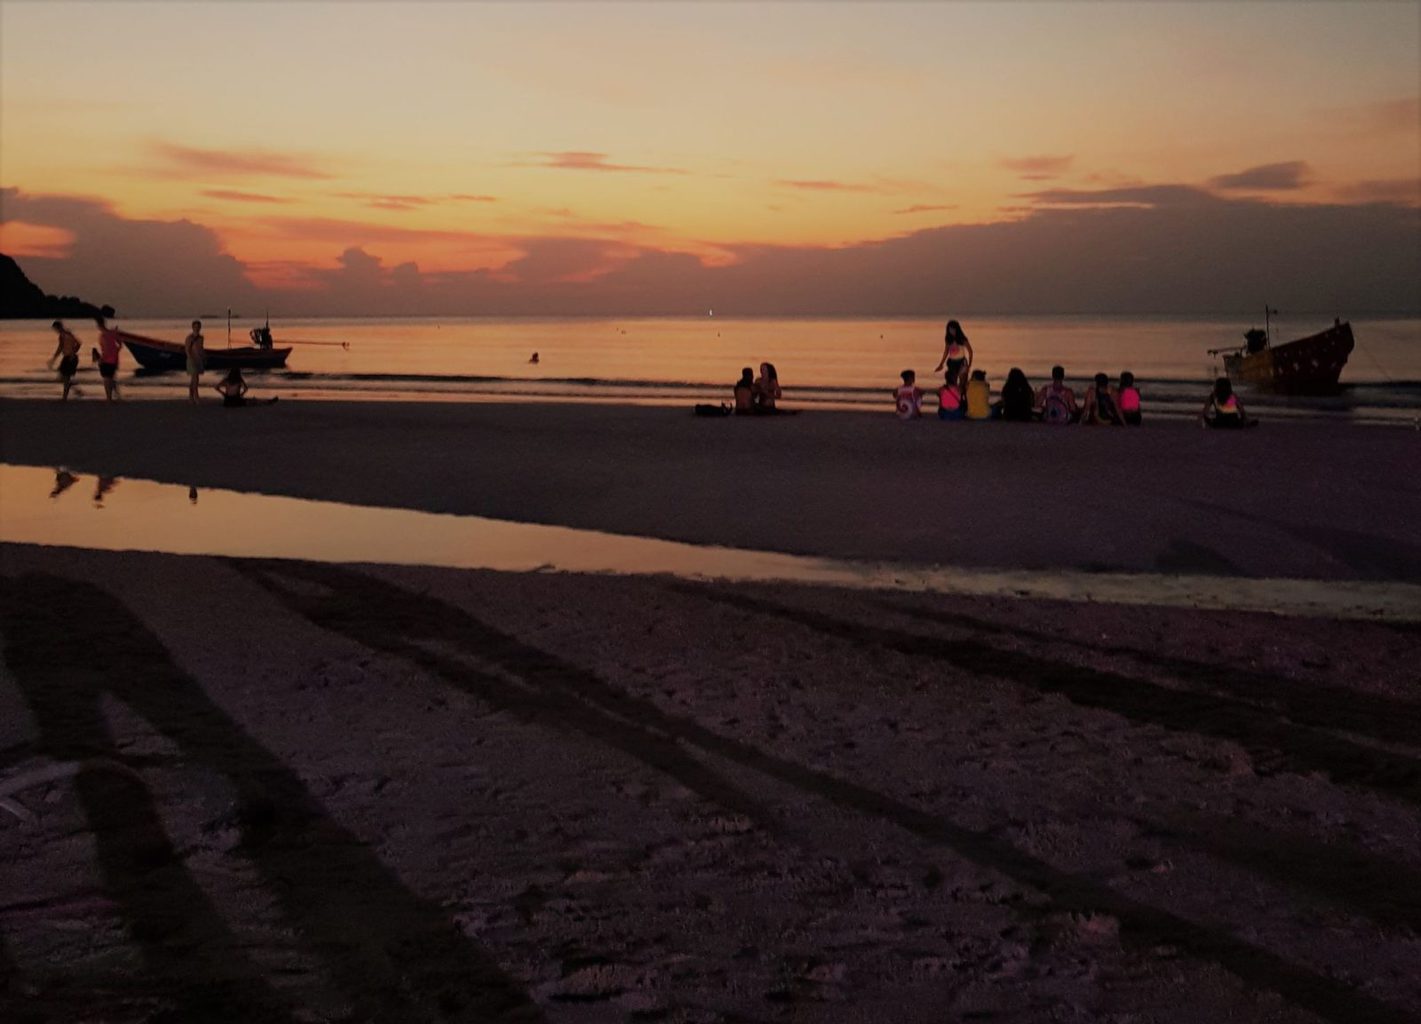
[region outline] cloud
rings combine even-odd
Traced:
[[[606,153],[582,151],[563,151],[561,152],[544,152],[536,155],[542,158],[538,163],[520,165],[565,170],[570,170],[682,175],[690,173],[683,169],[627,164],[608,163]]]
[[[736,315],[937,315],[943,313],[1243,313],[1265,296],[1280,307],[1331,315],[1417,311],[1415,281],[1421,278],[1421,210],[1398,202],[1286,204],[1216,194],[1188,185],[1158,184],[1096,190],[1051,190],[1030,194],[1031,204],[1010,221],[937,227],[835,247],[727,245],[717,257],[684,251],[689,246],[559,234],[515,239],[447,231],[450,252],[501,251],[495,268],[429,272],[410,261],[390,265],[379,254],[379,234],[408,252],[408,241],[430,233],[335,221],[272,218],[304,240],[308,229],[326,232],[339,256],[320,266],[283,265],[280,279],[300,287],[257,293],[210,229],[187,222],[130,221],[98,201],[69,197],[30,197],[11,190],[0,196],[5,218],[69,230],[75,251],[62,259],[27,260],[24,267],[43,288],[116,304],[122,314],[188,315],[204,307],[269,305],[274,315],[676,315],[710,308]]]
[[[808,191],[834,191],[863,193],[880,191],[880,189],[869,185],[828,180],[786,180],[782,179],[775,182],[779,186]]]
[[[1201,205],[1219,201],[1210,193],[1197,187],[1177,184],[1159,184],[1090,190],[1054,189],[1022,194],[1016,197],[1031,200],[1039,206],[1131,207],[1150,208]]]
[[[371,208],[395,211],[406,211],[449,202],[497,202],[496,197],[484,195],[456,194],[428,196],[374,193],[353,191],[331,193],[334,197],[358,200]]]
[[[248,304],[257,293],[242,264],[225,251],[218,235],[212,229],[188,220],[166,221],[124,218],[102,200],[71,196],[31,195],[12,188],[0,190],[0,220],[25,222],[68,232],[73,239],[63,256],[26,259],[25,272],[48,293],[77,295],[94,303],[114,305],[122,316],[178,313],[186,316],[202,309]]]
[[[262,177],[280,177],[304,179],[330,179],[335,177],[303,157],[260,150],[246,150],[235,152],[190,147],[159,141],[149,144],[149,153],[160,163],[167,174],[175,176]]]
[[[1408,179],[1365,180],[1335,187],[1333,191],[1338,198],[1348,202],[1363,203],[1383,202],[1421,206],[1421,177]]]
[[[1397,134],[1416,135],[1421,132],[1421,97],[1414,95],[1344,107],[1327,108],[1322,111],[1324,117],[1351,133],[1366,136],[1385,136]]]
[[[1256,166],[1237,173],[1217,176],[1208,180],[1209,187],[1221,190],[1284,191],[1300,189],[1308,183],[1305,177],[1310,169],[1304,161],[1290,161]]]
[[[203,190],[200,194],[206,197],[228,201],[263,204],[286,204],[292,202],[290,198],[238,191],[217,189]]]
[[[999,161],[1001,167],[1018,173],[1024,180],[1047,180],[1061,176],[1068,170],[1074,159],[1074,155],[1033,155],[1013,158],[1005,158]]]
[[[922,204],[917,204],[905,208],[894,210],[893,213],[898,215],[948,211],[957,208],[955,204],[940,205]]]

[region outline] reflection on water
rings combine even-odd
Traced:
[[[49,495],[51,499],[57,498],[75,484],[79,478],[63,468],[55,470],[55,484]]]
[[[93,497],[94,508],[103,508],[106,495],[118,484],[118,478],[113,476],[98,476]]]
[[[500,570],[672,575],[683,578],[763,583],[784,582],[938,593],[1279,612],[1286,614],[1421,621],[1421,586],[1405,584],[1114,573],[995,571],[860,562],[690,544],[553,526],[206,489],[199,505],[197,488],[128,478],[114,500],[118,477],[98,477],[92,505],[65,498],[78,477],[66,470],[0,464],[0,541],[110,550],[130,550],[238,557],[286,558],[343,563],[360,562]]]

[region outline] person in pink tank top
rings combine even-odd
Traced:
[[[1118,393],[1118,407],[1126,425],[1137,426],[1142,425],[1142,408],[1141,395],[1135,383],[1135,378],[1132,372],[1125,371],[1120,374]]]
[[[107,324],[105,315],[101,314],[94,317],[99,334],[98,364],[105,392],[106,400],[113,401],[119,398],[116,376],[122,346],[118,332]]]

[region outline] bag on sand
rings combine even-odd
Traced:
[[[732,412],[731,408],[724,404],[719,405],[703,404],[697,404],[694,408],[694,415],[700,417],[719,417],[730,416]]]

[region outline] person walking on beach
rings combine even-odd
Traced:
[[[53,366],[57,357],[59,361],[58,372],[63,384],[62,400],[67,400],[71,390],[74,375],[77,371],[81,344],[77,337],[65,327],[62,321],[56,319],[52,324],[52,329],[56,332],[58,340],[56,349],[47,362],[47,366]],[[79,389],[74,389],[76,395],[80,394]]]
[[[970,342],[957,320],[949,320],[946,326],[943,357],[933,372],[942,372],[945,367],[948,374],[962,381],[967,380],[974,356]]]
[[[117,331],[108,326],[105,315],[99,314],[94,319],[99,331],[98,363],[107,401],[118,401],[119,395],[116,377],[121,349],[121,342]]]
[[[191,332],[186,338],[184,344],[187,372],[189,376],[189,399],[192,404],[198,404],[199,380],[204,368],[205,357],[204,338],[201,332],[202,325],[200,319],[191,322]]]
[[[1068,425],[1079,420],[1080,410],[1073,390],[1064,384],[1065,372],[1062,366],[1056,364],[1051,371],[1052,381],[1037,392],[1036,411],[1040,414],[1042,422],[1054,425]]]

